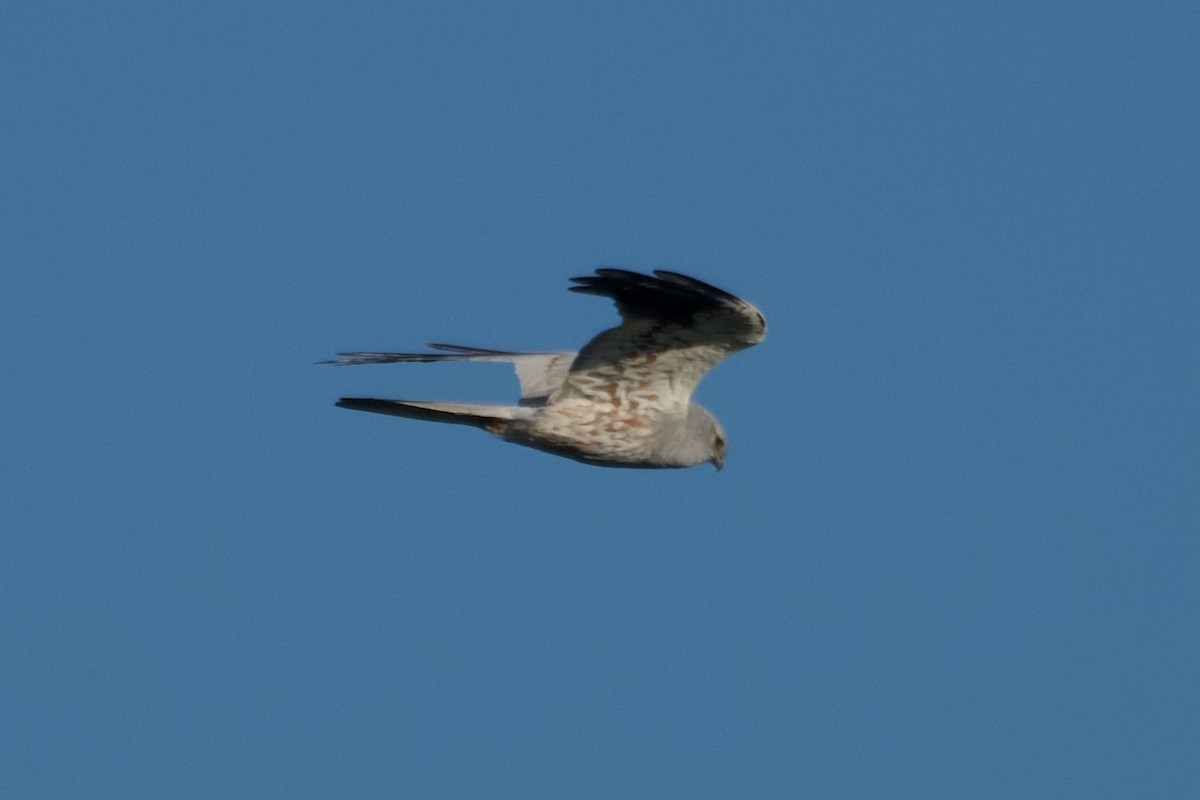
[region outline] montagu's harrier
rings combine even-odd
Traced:
[[[763,315],[749,303],[716,287],[677,273],[657,269],[652,277],[623,269],[597,269],[595,276],[573,278],[573,291],[613,298],[623,323],[596,336],[579,352],[516,353],[440,344],[427,345],[438,353],[347,352],[326,364],[349,365],[405,362],[484,361],[513,363],[520,383],[521,399],[517,405],[506,406],[346,397],[337,402],[340,407],[418,419],[479,427],[509,441],[595,465],[616,467],[677,468],[708,462],[721,469],[726,453],[726,433],[709,411],[690,401],[694,388],[709,369],[733,353],[761,342],[767,329]]]

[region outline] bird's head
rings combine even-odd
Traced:
[[[721,425],[707,409],[693,403],[688,410],[687,425],[688,437],[699,452],[693,451],[695,459],[692,463],[710,462],[719,470],[723,469],[727,448],[727,437]]]
[[[715,435],[713,442],[713,455],[710,460],[714,465],[718,471],[722,470],[727,450],[727,443],[723,431],[720,431],[718,425],[718,430]]]

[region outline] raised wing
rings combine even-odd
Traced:
[[[653,405],[666,414],[684,411],[697,384],[707,371],[729,355],[760,342],[765,337],[766,323],[761,313],[749,303],[714,286],[674,272],[656,270],[652,276],[619,269],[597,269],[596,275],[570,279],[581,285],[569,287],[573,291],[613,298],[624,323],[595,336],[577,355],[560,390],[551,397],[551,403],[576,397],[619,404],[631,401]]]
[[[439,353],[348,352],[338,354],[338,358],[323,362],[339,366],[392,363],[420,363],[458,361],[476,361],[512,363],[520,384],[521,406],[543,405],[549,396],[563,384],[576,352],[548,352],[522,353],[431,343],[427,347],[445,352]]]

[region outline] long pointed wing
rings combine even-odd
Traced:
[[[372,398],[357,398],[343,397],[335,404],[339,407],[436,422],[468,425],[485,429],[493,433],[500,433],[508,421],[535,412],[517,407],[425,401],[387,400]]]
[[[341,366],[393,363],[422,363],[456,361],[475,361],[513,363],[520,385],[522,406],[543,404],[548,396],[560,387],[576,354],[572,352],[549,352],[523,353],[432,343],[428,347],[446,352],[438,353],[349,352],[338,354],[337,358],[319,363]]]
[[[646,399],[667,413],[685,409],[697,384],[707,371],[730,354],[758,343],[765,337],[766,323],[761,313],[748,302],[704,282],[673,272],[656,270],[652,276],[619,269],[596,269],[596,275],[570,279],[581,285],[569,287],[573,291],[613,298],[624,323],[597,335],[577,355],[561,389],[550,398],[552,403],[572,397],[619,403],[623,398]]]

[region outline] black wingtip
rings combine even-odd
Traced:
[[[683,286],[727,300],[741,302],[737,296],[710,284],[690,276],[668,270],[654,269],[654,275],[659,279],[678,286]]]
[[[336,407],[354,410],[377,411],[385,411],[395,404],[388,401],[372,398],[342,397],[335,404]]]
[[[596,269],[593,276],[575,277],[569,280],[580,285],[568,287],[573,292],[610,297],[615,301],[621,313],[666,318],[686,319],[700,311],[741,302],[729,293],[687,276],[665,270],[655,270],[653,276],[619,268],[603,267]]]

